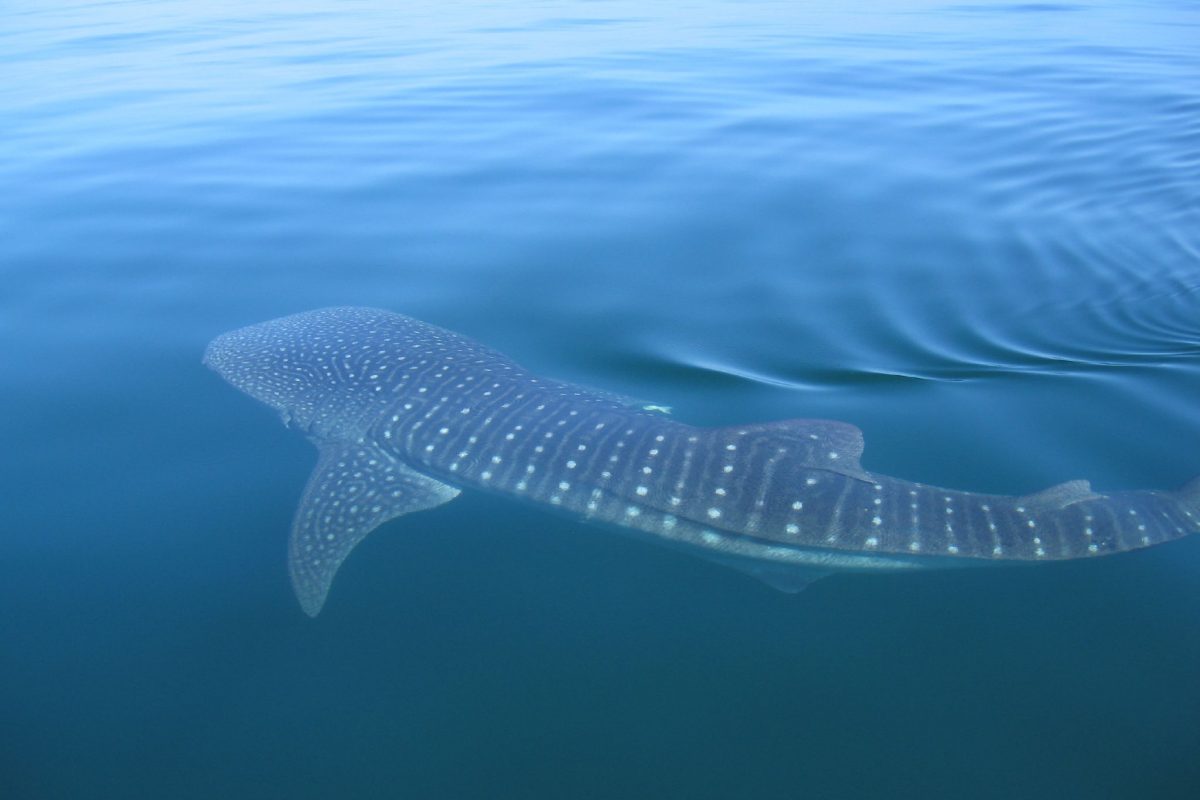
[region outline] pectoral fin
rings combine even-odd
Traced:
[[[309,480],[294,519],[289,546],[289,569],[293,588],[304,611],[315,618],[322,607],[338,568],[354,547],[371,531],[390,519],[443,504],[460,494],[458,489],[416,471],[373,446],[319,442],[320,458]]]

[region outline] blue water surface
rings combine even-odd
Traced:
[[[1021,494],[1080,477],[1102,490],[1177,487],[1200,469],[1200,10],[1187,0],[1031,3],[919,0],[857,2],[553,0],[526,2],[51,0],[0,8],[0,543],[0,798],[1195,798],[1200,790],[1200,536],[1113,558],[1020,568],[830,578],[793,597],[711,564],[496,498],[467,493],[450,505],[388,524],[353,552],[319,618],[305,618],[289,592],[284,560],[289,519],[315,456],[307,442],[200,365],[204,344],[223,330],[334,303],[383,306],[474,336],[538,372],[672,406],[677,419],[707,426],[808,416],[847,420],[865,430],[867,469],[956,488]]]

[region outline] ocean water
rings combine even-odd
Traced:
[[[669,405],[677,418],[700,426],[824,416],[864,429],[867,469],[960,489],[1021,494],[1080,477],[1102,490],[1175,487],[1200,472],[1200,12],[1187,0],[1033,3],[921,0],[848,3],[587,0],[395,2],[49,1],[0,8],[0,787],[1,798],[1197,798],[1200,783],[1200,536],[1097,561],[900,575],[838,575],[791,596],[701,560],[478,493],[384,526],[352,553],[320,617],[307,619],[291,596],[284,561],[289,520],[315,456],[310,444],[200,365],[204,345],[220,332],[285,314],[337,303],[380,306],[463,332],[545,374]]]

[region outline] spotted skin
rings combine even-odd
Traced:
[[[944,489],[870,473],[860,463],[863,446],[858,428],[834,421],[798,420],[710,429],[689,426],[621,397],[535,376],[503,355],[458,334],[386,310],[340,307],[302,313],[223,334],[209,345],[204,361],[233,385],[275,409],[317,443],[321,456],[294,519],[289,557],[293,586],[306,613],[318,613],[339,565],[366,534],[391,518],[446,503],[466,487],[505,493],[684,546],[790,589],[835,569],[905,569],[963,562],[1062,560],[1131,550],[1180,537],[1200,529],[1200,480],[1177,492],[1093,493],[1085,481],[1073,481],[1027,497],[988,495]]]

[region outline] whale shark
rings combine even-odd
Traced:
[[[661,407],[535,375],[502,354],[464,336],[388,310],[338,306],[300,313],[225,333],[208,344],[203,362],[238,389],[271,407],[315,444],[320,455],[294,515],[287,554],[292,585],[303,611],[314,617],[322,609],[339,566],[367,534],[392,519],[447,503],[466,489],[497,492],[675,546],[749,573],[784,591],[798,591],[814,580],[838,571],[904,570],[1008,562],[1036,562],[1095,557],[1156,545],[1200,530],[1200,477],[1176,491],[1094,492],[1086,480],[1074,480],[1025,496],[993,495],[943,488],[877,474],[862,466],[862,431],[843,421],[796,419],[713,428],[691,426],[666,415]]]

